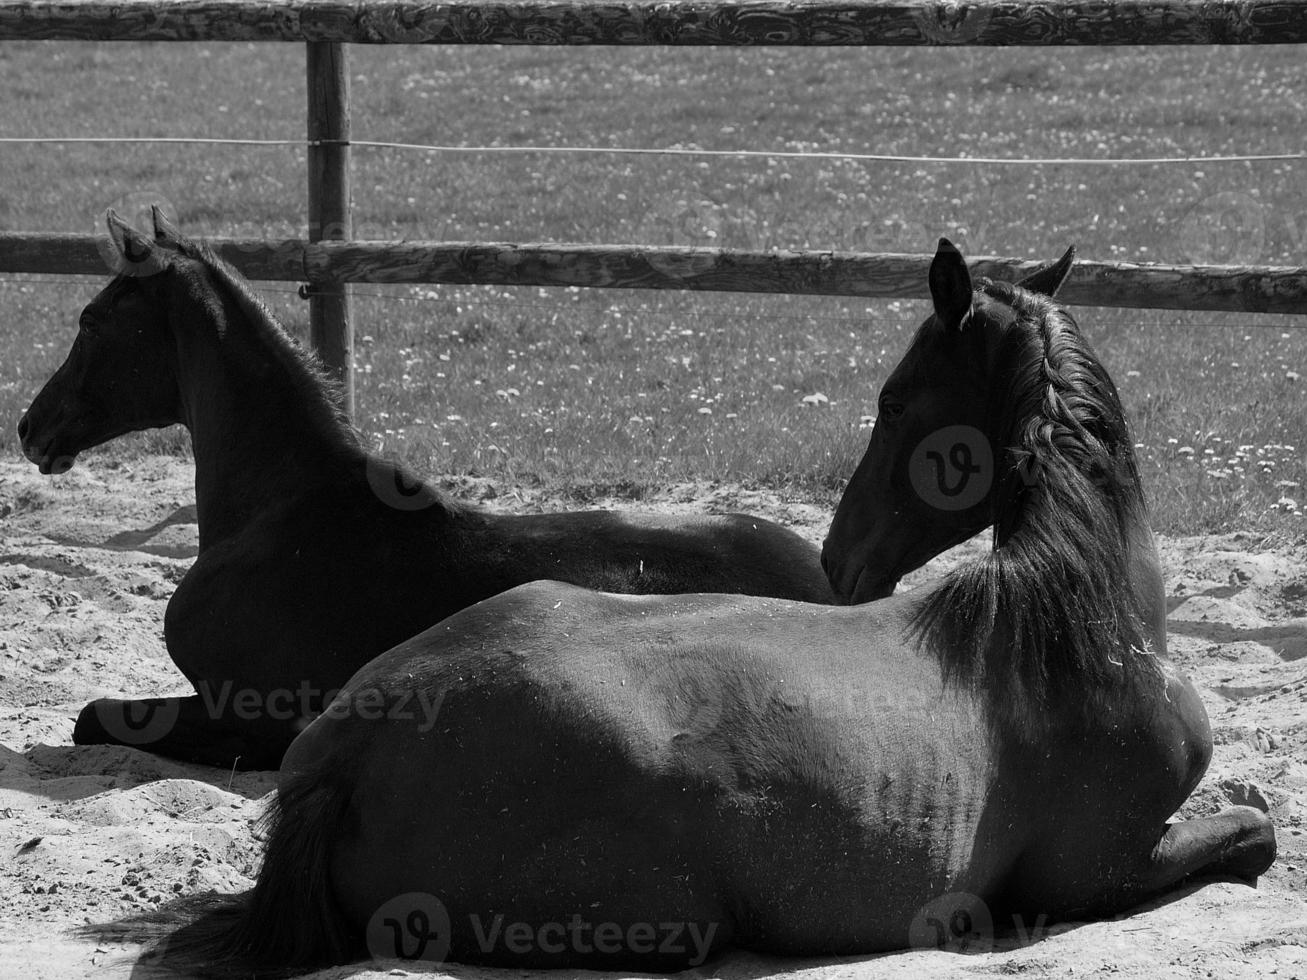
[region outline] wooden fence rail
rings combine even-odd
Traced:
[[[325,363],[340,377],[347,410],[353,410],[348,282],[443,282],[732,290],[892,297],[920,295],[925,256],[734,252],[714,250],[592,246],[350,242],[349,139],[347,44],[720,45],[1115,45],[1307,43],[1307,0],[700,0],[96,0],[0,0],[0,40],[187,41],[307,41],[310,242],[222,242],[219,250],[250,278],[310,281],[310,334]],[[1151,308],[1307,313],[1307,270],[1260,267],[1176,267],[1081,262],[1061,295],[1070,303]],[[95,239],[82,236],[0,234],[0,272],[103,272]],[[984,274],[1006,275],[1029,267],[1015,260],[993,259],[975,263]]]
[[[695,45],[1110,45],[1307,43],[1307,5],[1301,0],[1000,0],[514,0],[298,0],[294,3],[257,0],[3,0],[0,4],[0,39],[292,41],[349,43]]]
[[[704,248],[534,244],[217,239],[210,241],[217,252],[250,279],[318,283],[428,283],[701,290],[888,298],[923,298],[930,255],[817,251],[753,251]],[[1072,305],[1294,314],[1307,310],[1307,268],[1143,265],[1078,260],[1058,298]],[[108,241],[93,235],[0,233],[0,273],[42,273],[55,266],[71,274],[105,275],[109,267],[102,253]],[[975,273],[1005,280],[1024,276],[1039,263],[1012,258],[980,257],[970,262]]]

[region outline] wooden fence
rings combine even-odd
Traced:
[[[929,256],[824,252],[751,252],[697,248],[647,248],[592,245],[350,242],[348,44],[739,45],[1044,45],[1307,44],[1307,0],[893,0],[518,0],[514,2],[391,0],[0,0],[0,39],[128,41],[295,41],[308,43],[308,241],[217,241],[218,251],[250,278],[310,282],[311,339],[326,363],[340,376],[352,412],[352,339],[347,282],[418,282],[688,289],[894,297],[921,296]],[[1307,268],[1165,266],[1079,261],[1060,297],[1075,305],[1307,314]],[[94,236],[0,232],[0,273],[103,273],[105,268]],[[1012,259],[978,259],[980,273],[1003,277],[1027,271],[1032,264]]]

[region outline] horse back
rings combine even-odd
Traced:
[[[297,740],[286,757],[283,780],[320,759],[336,757],[354,776],[349,820],[343,821],[331,872],[348,918],[360,923],[390,894],[439,887],[455,919],[499,910],[527,921],[549,921],[597,907],[620,921],[629,895],[647,921],[651,902],[665,920],[719,922],[734,941],[778,951],[808,947],[817,933],[824,948],[853,950],[902,946],[909,922],[922,903],[978,873],[974,852],[990,795],[992,768],[970,699],[944,694],[936,668],[903,642],[902,603],[859,611],[732,596],[625,597],[598,595],[553,583],[536,583],[481,603],[378,658],[353,678],[336,703]],[[504,896],[531,896],[521,906],[506,910]]]
[[[821,563],[819,548],[791,530],[764,519],[743,515],[665,515],[590,511],[539,515],[498,515],[464,512],[455,531],[465,554],[476,557],[468,569],[479,566],[509,587],[538,579],[565,581],[602,591],[629,594],[725,593],[755,595],[826,604],[836,601]]]

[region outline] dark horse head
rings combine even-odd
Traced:
[[[972,280],[957,248],[942,239],[928,276],[935,313],[918,329],[909,350],[883,387],[870,447],[845,491],[824,546],[823,561],[836,592],[851,603],[880,598],[891,593],[900,577],[945,549],[992,525],[994,547],[984,559],[960,566],[918,604],[913,631],[940,656],[945,675],[986,688],[1018,727],[1051,709],[1075,715],[1093,711],[1129,684],[1154,684],[1157,654],[1165,652],[1164,594],[1131,439],[1116,387],[1068,313],[1050,299],[1070,266],[1072,254],[1017,284]]]
[[[1038,322],[1069,322],[1046,298],[1054,295],[1070,271],[1075,249],[1014,285],[983,280],[975,289],[961,255],[952,244],[942,238],[928,276],[935,313],[920,326],[909,351],[882,387],[869,448],[847,486],[824,545],[823,560],[836,593],[852,604],[891,595],[900,577],[998,521],[996,485],[1031,475],[1032,462],[1003,431],[1006,395],[1018,381],[1016,355],[1042,365]],[[1098,368],[1095,386],[1112,384]],[[1058,332],[1079,338],[1073,323]]]
[[[299,353],[245,284],[203,244],[186,239],[154,208],[154,233],[151,238],[128,225],[111,209],[106,216],[110,246],[105,255],[116,275],[82,311],[78,333],[64,362],[37,395],[17,426],[25,456],[46,473],[63,473],[72,466],[78,454],[128,432],[185,423],[195,437],[196,414],[215,414],[223,372],[235,373],[238,361],[262,358],[264,365],[240,363],[255,378],[274,360],[287,368],[288,394],[260,392],[261,397],[296,399],[309,404],[319,429],[350,433],[312,359]],[[257,324],[258,354],[252,353],[251,342],[219,348],[222,334],[234,324]],[[200,328],[204,323],[216,324],[216,332]]]
[[[117,275],[82,311],[78,334],[63,364],[52,376],[19,422],[18,431],[25,455],[44,473],[62,473],[70,469],[78,453],[131,431],[165,426],[181,421],[180,395],[172,364],[167,319],[161,306],[150,299],[151,280],[166,268],[166,255],[110,211],[107,216]],[[167,225],[156,209],[157,233],[162,243],[167,237]]]

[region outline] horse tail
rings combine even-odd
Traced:
[[[332,892],[329,870],[333,839],[344,820],[350,800],[349,790],[327,771],[300,773],[280,789],[263,819],[268,841],[263,866],[239,921],[230,934],[229,950],[261,967],[310,967],[346,962],[357,952],[355,944],[347,941],[348,932]]]
[[[265,858],[254,889],[239,896],[212,896],[199,919],[174,933],[141,960],[166,972],[218,980],[249,976],[292,975],[318,967],[349,962],[365,954],[361,936],[353,940],[333,895],[329,873],[331,845],[347,811],[351,795],[339,776],[317,766],[288,779],[276,794],[261,820],[267,839]]]

